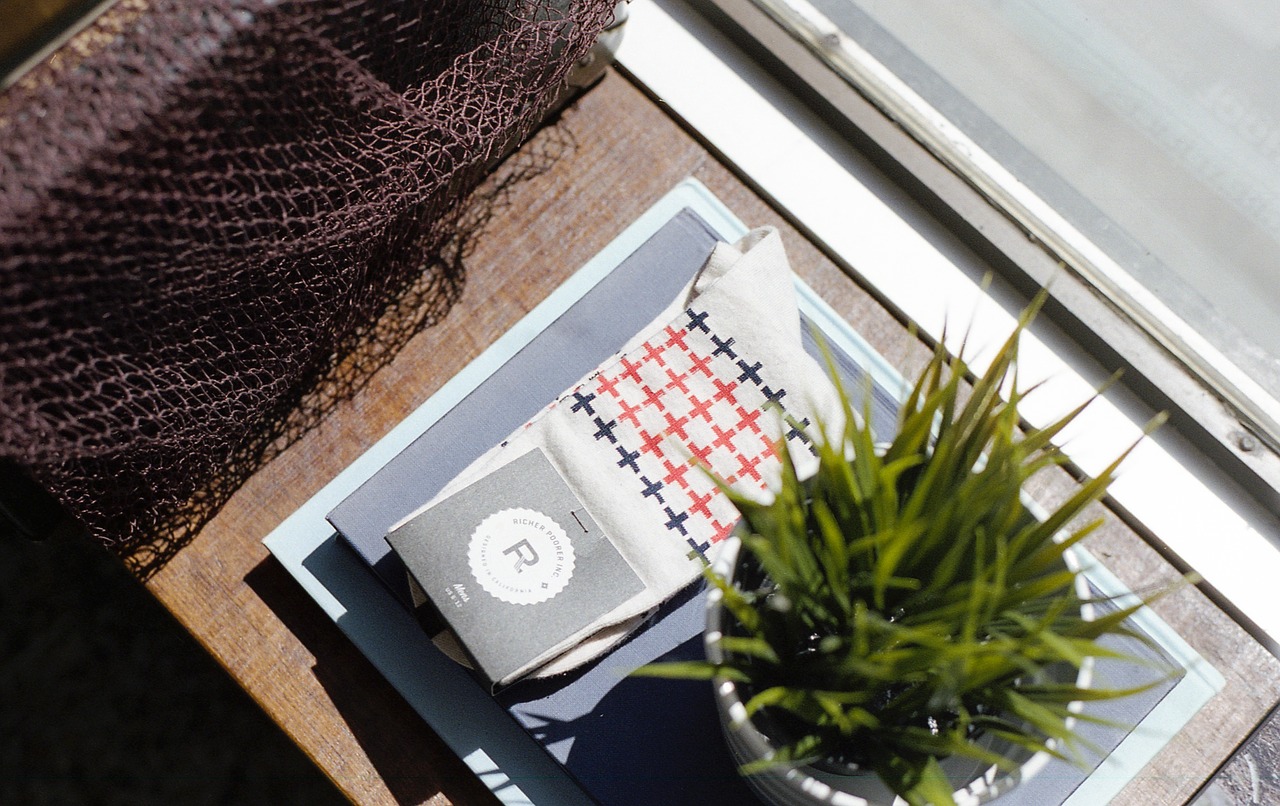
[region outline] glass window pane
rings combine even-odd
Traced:
[[[1280,5],[1259,0],[954,0],[811,0],[816,7],[1089,238],[1273,395],[1280,399],[1280,285],[1276,241],[1280,231],[1280,47]]]

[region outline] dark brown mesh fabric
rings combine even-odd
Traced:
[[[465,199],[506,145],[536,122],[546,100],[612,17],[613,1],[325,0],[306,2],[160,0],[140,8],[135,1],[114,19],[115,33],[71,67],[39,73],[0,96],[0,459],[15,462],[51,491],[98,536],[144,569],[207,519],[262,461],[355,387],[416,331],[443,316],[462,290],[458,256],[469,230]]]

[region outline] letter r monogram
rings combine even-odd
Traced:
[[[537,564],[539,560],[539,556],[527,539],[523,539],[501,552],[505,555],[514,555],[515,559],[515,571],[518,573],[522,572],[523,567],[527,565],[531,566]]]

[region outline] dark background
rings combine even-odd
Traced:
[[[0,791],[0,803],[43,804],[334,804],[346,802],[331,784],[111,554],[89,541],[60,535],[36,544],[0,531]]]

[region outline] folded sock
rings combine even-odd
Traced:
[[[499,685],[529,674],[540,676],[566,671],[591,660],[624,638],[651,610],[694,580],[735,525],[739,515],[717,486],[712,473],[740,493],[765,501],[780,472],[779,445],[784,439],[803,477],[816,464],[810,445],[819,419],[833,429],[841,426],[841,408],[833,388],[820,367],[803,349],[792,275],[776,230],[756,229],[734,245],[720,244],[693,282],[650,327],[635,336],[614,359],[594,371],[456,477],[420,513],[532,450],[540,450],[640,579],[644,590],[591,620],[590,624],[536,656]]]

